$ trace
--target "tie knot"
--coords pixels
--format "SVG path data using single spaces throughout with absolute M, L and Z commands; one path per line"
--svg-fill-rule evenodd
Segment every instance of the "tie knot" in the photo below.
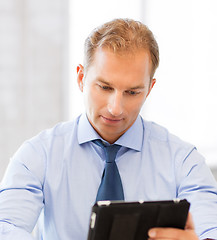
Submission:
M 116 144 L 112 145 L 105 145 L 102 141 L 98 139 L 99 140 L 94 140 L 93 142 L 99 146 L 104 149 L 106 156 L 106 162 L 109 163 L 114 162 L 116 157 L 117 153 L 121 146 Z
M 121 146 L 116 144 L 114 145 L 106 146 L 105 148 L 105 152 L 107 156 L 106 158 L 106 162 L 108 163 L 110 162 L 114 162 L 116 157 L 117 153 L 119 150 Z

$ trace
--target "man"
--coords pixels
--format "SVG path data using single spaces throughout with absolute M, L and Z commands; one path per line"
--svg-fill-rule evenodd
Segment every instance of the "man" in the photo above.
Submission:
M 165 239 L 217 239 L 217 185 L 202 157 L 193 146 L 180 140 L 159 125 L 143 120 L 139 114 L 141 108 L 156 82 L 154 74 L 159 62 L 158 46 L 150 30 L 140 22 L 126 19 L 118 19 L 105 24 L 94 30 L 85 42 L 84 66 L 80 65 L 77 68 L 79 89 L 83 92 L 86 112 L 72 122 L 60 123 L 52 129 L 44 131 L 37 136 L 25 142 L 13 157 L 1 185 L 0 200 L 0 240 L 17 239 L 27 240 L 31 239 L 30 233 L 35 225 L 41 211 L 40 223 L 41 239 L 64 240 L 86 240 L 91 207 L 95 203 L 105 165 L 105 154 L 101 146 L 95 143 L 95 139 L 101 139 L 106 146 L 117 144 L 122 147 L 117 151 L 116 162 L 121 179 L 125 201 L 150 200 L 164 200 L 176 198 L 186 198 L 191 204 L 190 213 L 184 230 L 165 228 L 154 228 L 149 231 L 150 239 L 160 240 Z

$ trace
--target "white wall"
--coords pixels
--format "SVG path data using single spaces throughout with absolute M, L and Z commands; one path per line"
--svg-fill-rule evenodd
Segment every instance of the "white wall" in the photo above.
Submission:
M 160 51 L 160 65 L 156 75 L 157 82 L 144 109 L 143 113 L 147 118 L 157 122 L 165 126 L 171 131 L 185 140 L 195 144 L 200 152 L 205 156 L 210 167 L 217 168 L 217 129 L 216 125 L 217 121 L 217 57 L 217 13 L 216 15 L 217 4 L 216 0 L 147 0 L 144 9 L 143 20 L 153 31 L 159 43 Z
M 36 134 L 41 130 L 52 126 L 59 121 L 64 120 L 68 118 L 68 35 L 69 28 L 68 17 L 68 0 L 0 0 L 0 181 L 10 158 L 24 140 L 31 137 Z

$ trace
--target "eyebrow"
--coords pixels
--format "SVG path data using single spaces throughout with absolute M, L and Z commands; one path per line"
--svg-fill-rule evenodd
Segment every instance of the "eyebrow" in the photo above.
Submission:
M 96 79 L 97 81 L 107 85 L 112 85 L 110 83 L 100 78 L 101 79 Z
M 143 85 L 139 85 L 134 87 L 129 88 L 129 90 L 136 90 L 143 89 L 146 87 Z M 98 81 L 102 83 L 112 87 L 112 85 L 108 82 L 100 78 L 101 79 L 95 79 Z
M 135 90 L 138 89 L 144 89 L 146 87 L 142 85 L 140 86 L 136 86 L 129 89 Z

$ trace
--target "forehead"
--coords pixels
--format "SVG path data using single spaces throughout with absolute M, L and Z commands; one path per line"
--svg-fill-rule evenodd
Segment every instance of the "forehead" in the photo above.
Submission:
M 99 70 L 105 70 L 107 69 L 113 72 L 113 71 L 117 71 L 124 70 L 124 72 L 139 71 L 144 71 L 148 72 L 151 68 L 151 60 L 149 52 L 143 49 L 141 50 L 137 50 L 133 52 L 116 53 L 109 49 L 102 48 L 98 48 L 95 52 L 92 64 L 91 65 L 95 67 Z
M 108 49 L 97 49 L 97 51 L 95 52 L 93 61 L 88 70 L 87 74 L 87 78 L 93 80 L 102 79 L 114 85 L 117 84 L 120 86 L 126 86 L 139 85 L 144 84 L 142 85 L 147 85 L 145 82 L 150 80 L 151 60 L 148 52 L 144 50 L 142 51 L 138 51 L 133 53 L 118 54 Z
M 140 55 L 150 55 L 148 50 L 141 48 L 132 47 L 128 49 L 122 49 L 116 50 L 111 47 L 107 46 L 104 46 L 96 48 L 93 54 L 93 63 L 95 59 L 100 56 L 105 55 L 112 57 L 115 57 L 121 59 L 119 60 L 124 59 L 129 58 L 127 59 L 132 59 Z

